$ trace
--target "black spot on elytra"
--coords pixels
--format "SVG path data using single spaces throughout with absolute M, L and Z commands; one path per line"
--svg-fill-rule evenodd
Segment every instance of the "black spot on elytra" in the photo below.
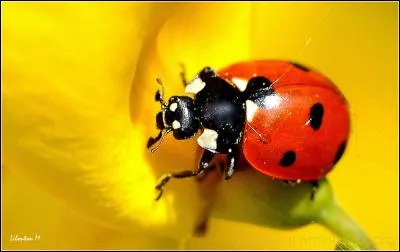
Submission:
M 315 103 L 310 109 L 310 113 L 309 114 L 310 118 L 309 120 L 309 124 L 314 130 L 318 130 L 321 126 L 323 117 L 324 111 L 323 105 L 319 103 Z
M 267 78 L 263 76 L 257 76 L 252 78 L 248 81 L 248 83 L 246 89 L 243 94 L 243 96 L 246 100 L 250 100 L 254 101 L 260 98 L 264 98 L 267 94 L 268 95 L 274 94 L 274 91 L 271 86 L 272 82 Z
M 301 70 L 306 72 L 310 72 L 311 70 L 307 67 L 298 63 L 294 62 L 290 62 L 290 64 L 291 64 L 295 67 Z
M 334 159 L 334 164 L 335 164 L 340 160 L 343 155 L 346 148 L 347 142 L 345 141 L 342 143 L 341 144 L 338 149 Z
M 294 151 L 287 151 L 287 153 L 286 151 L 280 161 L 280 165 L 284 167 L 286 167 L 290 166 L 294 163 L 296 159 L 296 155 Z
M 248 82 L 248 87 L 256 89 L 259 89 L 270 88 L 270 87 L 272 83 L 270 80 L 263 76 L 258 76 L 251 78 Z

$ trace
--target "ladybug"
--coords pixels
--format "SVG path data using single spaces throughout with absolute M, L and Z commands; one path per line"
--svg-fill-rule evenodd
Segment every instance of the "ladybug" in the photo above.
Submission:
M 161 133 L 155 138 L 150 138 L 147 145 L 148 149 L 159 141 L 158 146 L 151 151 L 156 150 L 165 135 L 172 132 L 174 137 L 179 140 L 193 138 L 200 130 L 201 134 L 196 141 L 204 150 L 196 170 L 174 172 L 163 176 L 156 188 L 160 191 L 157 200 L 161 197 L 165 184 L 172 178 L 182 178 L 193 177 L 203 173 L 210 169 L 210 163 L 216 154 L 226 154 L 227 164 L 224 170 L 225 179 L 230 179 L 236 169 L 238 158 L 242 154 L 251 167 L 265 175 L 288 182 L 310 181 L 313 185 L 313 193 L 318 186 L 318 181 L 329 173 L 341 158 L 346 148 L 350 130 L 350 119 L 347 101 L 339 89 L 322 73 L 295 62 L 276 60 L 259 60 L 235 63 L 216 72 L 210 67 L 203 68 L 191 82 L 186 81 L 183 73 L 182 78 L 185 88 L 185 92 L 194 96 L 173 96 L 166 102 L 163 98 L 163 89 L 156 92 L 156 99 L 161 105 L 161 110 L 156 117 L 157 126 Z

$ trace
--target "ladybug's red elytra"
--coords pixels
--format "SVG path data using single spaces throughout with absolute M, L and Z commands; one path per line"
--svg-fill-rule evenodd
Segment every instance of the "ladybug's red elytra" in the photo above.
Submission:
M 285 181 L 310 181 L 316 187 L 317 181 L 326 175 L 340 159 L 346 149 L 350 128 L 350 119 L 347 101 L 339 89 L 323 74 L 297 63 L 278 60 L 258 60 L 233 64 L 216 72 L 207 66 L 189 83 L 183 78 L 186 93 L 191 93 L 195 97 L 185 96 L 172 96 L 168 102 L 164 101 L 162 89 L 156 93 L 156 99 L 161 105 L 161 110 L 156 117 L 157 127 L 161 130 L 157 138 L 150 138 L 147 145 L 148 149 L 171 131 L 177 140 L 192 138 L 201 130 L 201 134 L 197 139 L 198 144 L 204 151 L 197 169 L 175 172 L 163 176 L 156 187 L 160 192 L 157 200 L 161 197 L 165 184 L 172 178 L 184 178 L 196 176 L 208 170 L 210 163 L 216 154 L 227 154 L 227 166 L 224 170 L 226 180 L 231 178 L 235 170 L 241 152 L 250 165 L 263 174 Z

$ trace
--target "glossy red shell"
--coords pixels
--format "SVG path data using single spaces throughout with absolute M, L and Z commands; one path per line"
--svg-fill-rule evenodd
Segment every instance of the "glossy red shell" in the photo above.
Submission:
M 327 78 L 317 71 L 292 64 L 286 61 L 252 61 L 234 64 L 217 72 L 221 77 L 232 83 L 232 77 L 248 80 L 255 76 L 263 76 L 274 82 L 273 87 L 278 99 L 274 105 L 268 108 L 258 109 L 251 121 L 246 123 L 242 145 L 244 156 L 253 167 L 264 174 L 277 178 L 287 180 L 315 180 L 324 177 L 333 167 L 343 153 L 349 136 L 350 126 L 350 119 L 347 101 L 338 88 Z M 310 114 L 310 108 L 317 103 L 322 104 L 324 111 L 320 128 L 316 130 L 309 126 Z M 295 160 L 291 166 L 282 166 L 281 162 L 284 154 L 289 151 L 295 152 Z

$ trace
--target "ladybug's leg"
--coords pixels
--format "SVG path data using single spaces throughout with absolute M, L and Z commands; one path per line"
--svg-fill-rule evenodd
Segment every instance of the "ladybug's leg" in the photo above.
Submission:
M 225 170 L 225 180 L 227 180 L 231 178 L 235 170 L 236 166 L 239 156 L 239 148 L 238 146 L 234 146 L 231 150 L 231 151 L 228 155 L 228 164 Z
M 147 146 L 145 147 L 150 148 L 152 146 L 162 138 L 162 131 L 160 131 L 158 135 L 155 137 L 149 137 L 147 144 Z
M 312 181 L 310 182 L 312 186 L 312 192 L 310 196 L 310 200 L 313 201 L 316 193 L 319 188 L 319 181 L 317 180 Z
M 207 150 L 205 150 L 202 156 L 201 160 L 197 169 L 193 171 L 191 170 L 187 170 L 171 173 L 163 176 L 160 181 L 155 188 L 159 190 L 159 194 L 156 199 L 156 201 L 160 199 L 163 193 L 164 188 L 171 178 L 187 178 L 196 176 L 201 173 L 205 171 L 207 169 L 215 154 Z
M 185 88 L 188 84 L 186 77 L 186 72 L 185 65 L 182 63 L 180 64 L 181 70 L 180 74 L 182 82 Z
M 206 171 L 207 171 L 206 173 L 203 169 L 203 172 L 199 173 L 196 177 L 196 181 L 201 182 L 206 178 L 207 174 L 210 174 L 208 173 L 216 169 L 216 167 L 214 164 L 213 166 L 209 166 Z

